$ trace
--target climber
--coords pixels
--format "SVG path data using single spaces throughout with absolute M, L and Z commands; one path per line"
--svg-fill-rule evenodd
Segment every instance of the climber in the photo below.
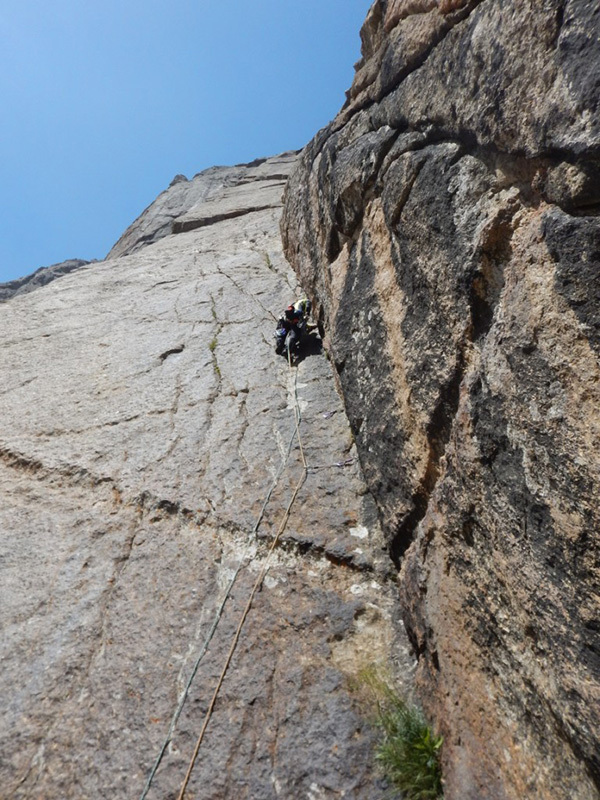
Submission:
M 294 304 L 294 310 L 301 312 L 307 322 L 312 306 L 310 300 L 305 296 L 298 301 Z
M 311 308 L 311 302 L 305 296 L 295 303 L 288 306 L 277 322 L 277 328 L 275 332 L 276 345 L 275 348 L 277 354 L 283 354 L 286 350 L 286 341 L 287 341 L 291 357 L 297 358 L 299 354 L 302 337 L 306 330 L 307 323 Z

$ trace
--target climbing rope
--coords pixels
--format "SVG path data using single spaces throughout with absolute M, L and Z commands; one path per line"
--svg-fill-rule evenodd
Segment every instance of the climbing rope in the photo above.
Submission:
M 297 372 L 294 381 L 294 406 L 295 428 L 290 439 L 280 466 L 265 497 L 259 514 L 251 531 L 251 536 L 256 535 L 272 495 L 287 465 L 294 441 L 298 441 L 303 468 L 303 472 L 293 493 L 280 526 L 265 558 L 262 569 L 254 585 L 236 632 L 220 678 L 214 693 L 183 784 L 179 796 L 182 800 L 188 783 L 222 683 L 238 643 L 242 628 L 251 607 L 252 602 L 264 579 L 269 567 L 268 562 L 287 524 L 292 507 L 309 471 L 305 457 L 300 434 L 301 414 L 297 391 Z M 212 624 L 181 695 L 178 704 L 171 720 L 167 734 L 151 770 L 139 800 L 146 800 L 154 779 L 173 736 L 178 721 L 201 662 L 207 651 L 220 621 L 226 604 L 240 572 L 248 563 L 238 565 L 227 587 Z M 291 373 L 292 364 L 288 351 L 288 365 Z
M 247 564 L 240 563 L 236 569 L 227 587 L 210 629 L 180 698 L 179 702 L 171 720 L 167 735 L 151 770 L 139 800 L 146 800 L 149 791 L 168 746 L 172 740 L 173 734 L 201 662 L 208 649 L 220 620 L 226 603 L 230 596 L 233 587 L 239 573 Z M 278 470 L 264 499 L 260 512 L 250 533 L 251 536 L 255 536 L 263 519 L 269 501 L 286 467 L 297 432 L 296 427 L 292 434 Z
M 145 800 L 150 789 L 155 776 L 168 746 L 172 739 L 175 728 L 182 711 L 190 689 L 199 667 L 200 663 L 207 651 L 222 615 L 226 603 L 238 575 L 242 567 L 241 563 L 235 571 L 233 576 L 227 588 L 212 625 L 190 675 L 170 724 L 168 732 L 150 773 L 143 791 L 139 800 Z
M 238 643 L 242 629 L 248 615 L 255 596 L 262 584 L 269 567 L 269 559 L 280 539 L 289 519 L 293 505 L 308 475 L 308 467 L 305 456 L 300 433 L 301 414 L 297 391 L 297 371 L 294 380 L 294 398 L 295 436 L 298 442 L 303 469 L 276 534 L 270 546 L 259 574 L 254 584 L 235 633 L 221 673 L 212 697 L 185 776 L 177 800 L 183 800 L 204 736 L 212 715 L 218 696 Z M 288 365 L 291 373 L 292 367 L 290 353 L 288 349 Z

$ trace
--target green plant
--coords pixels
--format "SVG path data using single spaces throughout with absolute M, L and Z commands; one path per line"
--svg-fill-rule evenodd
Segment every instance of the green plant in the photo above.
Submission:
M 218 363 L 216 351 L 217 346 L 218 342 L 218 332 L 212 338 L 208 345 L 210 351 L 212 355 L 212 360 L 213 370 L 216 377 L 220 382 L 221 376 L 221 371 Z
M 388 678 L 375 667 L 369 667 L 359 675 L 359 680 L 376 706 L 376 724 L 382 732 L 382 737 L 376 749 L 376 757 L 384 774 L 391 784 L 402 793 L 404 800 L 436 800 L 443 796 L 441 775 L 440 752 L 443 740 L 433 734 L 420 709 L 408 703 L 394 691 Z
M 419 710 L 404 704 L 400 701 L 397 707 L 382 713 L 380 723 L 384 733 L 383 740 L 377 748 L 377 758 L 385 774 L 393 785 L 401 791 L 407 800 L 437 800 L 442 794 L 441 772 L 438 754 L 442 744 L 442 738 L 434 736 Z

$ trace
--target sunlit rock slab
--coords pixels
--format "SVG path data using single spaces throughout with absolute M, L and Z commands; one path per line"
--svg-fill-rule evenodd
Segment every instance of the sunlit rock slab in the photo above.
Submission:
M 273 352 L 274 317 L 301 291 L 281 254 L 278 207 L 227 219 L 187 233 L 168 235 L 130 255 L 87 266 L 29 295 L 10 299 L 0 314 L 1 356 L 0 427 L 2 638 L 0 773 L 3 796 L 18 798 L 129 798 L 141 795 L 188 680 L 215 621 L 219 619 L 148 797 L 176 797 L 240 616 L 303 470 L 294 414 L 300 409 L 299 429 L 308 472 L 246 622 L 190 781 L 190 798 L 383 798 L 386 791 L 373 761 L 374 731 L 351 686 L 362 667 L 374 661 L 387 664 L 408 680 L 413 666 L 399 617 L 394 576 L 329 363 L 315 341 L 295 370 Z

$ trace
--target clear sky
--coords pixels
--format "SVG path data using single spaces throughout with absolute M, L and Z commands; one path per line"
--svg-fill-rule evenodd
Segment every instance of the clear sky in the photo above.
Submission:
M 0 283 L 69 258 L 103 258 L 122 232 L 179 172 L 189 177 L 211 165 L 240 163 L 302 146 L 342 107 L 360 52 L 359 30 L 373 0 L 80 0 L 5 0 L 0 9 L 0 143 Z

